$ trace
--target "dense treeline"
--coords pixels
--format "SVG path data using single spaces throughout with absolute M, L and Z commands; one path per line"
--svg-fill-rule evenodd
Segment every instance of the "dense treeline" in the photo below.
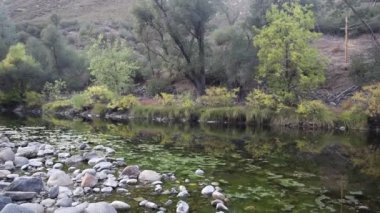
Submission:
M 74 48 L 72 39 L 68 42 L 62 32 L 62 26 L 76 28 L 78 23 L 64 23 L 54 14 L 46 24 L 36 25 L 25 23 L 15 26 L 4 11 L 0 12 L 0 101 L 3 106 L 13 107 L 23 104 L 31 107 L 40 105 L 45 101 L 53 101 L 83 90 L 90 85 L 104 86 L 118 96 L 131 93 L 152 97 L 169 93 L 183 95 L 179 89 L 173 85 L 187 81 L 195 89 L 186 91 L 185 97 L 199 97 L 198 104 L 206 94 L 207 87 L 218 86 L 234 92 L 234 103 L 241 101 L 249 103 L 245 97 L 260 102 L 275 99 L 282 107 L 315 107 L 325 110 L 321 103 L 304 102 L 310 98 L 310 92 L 324 84 L 327 61 L 311 44 L 323 34 L 344 34 L 345 17 L 348 17 L 350 35 L 380 31 L 380 6 L 374 1 L 347 0 L 343 1 L 325 0 L 265 0 L 243 1 L 239 4 L 232 0 L 167 0 L 142 0 L 137 3 L 131 12 L 134 18 L 134 23 L 124 24 L 120 23 L 116 28 L 123 32 L 117 35 L 104 34 L 87 25 L 79 30 L 85 45 Z M 379 52 L 375 44 L 368 53 L 355 57 L 351 68 L 353 76 L 359 83 L 376 82 L 379 78 Z M 90 94 L 85 92 L 74 95 L 71 99 L 75 106 L 85 109 L 93 108 L 94 102 L 101 111 L 112 98 L 101 99 L 94 91 Z M 104 100 L 99 102 L 90 100 L 94 98 Z

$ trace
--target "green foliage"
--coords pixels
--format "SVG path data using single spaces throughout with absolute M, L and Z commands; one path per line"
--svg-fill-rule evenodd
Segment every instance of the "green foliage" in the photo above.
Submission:
M 106 104 L 111 102 L 116 96 L 114 92 L 108 89 L 107 87 L 103 86 L 91 86 L 85 90 L 83 94 L 84 94 L 90 98 L 93 103 L 102 103 Z
M 100 103 L 95 103 L 92 108 L 91 112 L 96 115 L 102 115 L 106 112 L 108 108 L 107 105 Z
M 351 74 L 356 81 L 361 84 L 366 83 L 374 83 L 380 81 L 380 53 L 379 48 L 375 47 L 372 47 L 362 54 L 356 55 L 352 58 L 350 70 Z
M 161 105 L 166 106 L 175 106 L 177 101 L 176 100 L 175 96 L 172 94 L 165 93 L 161 93 L 159 97 L 158 98 Z
M 107 106 L 110 110 L 111 109 L 119 111 L 125 111 L 129 110 L 134 107 L 140 104 L 138 98 L 132 95 L 126 95 L 128 96 L 123 96 L 115 99 Z
M 272 92 L 287 101 L 294 101 L 297 96 L 303 95 L 308 91 L 315 88 L 324 82 L 325 78 L 324 74 L 325 64 L 324 60 L 320 57 L 318 50 L 309 46 L 312 41 L 319 37 L 319 34 L 311 31 L 314 27 L 315 21 L 313 13 L 306 7 L 296 4 L 289 4 L 285 3 L 280 9 L 278 6 L 272 6 L 272 8 L 267 14 L 268 25 L 261 29 L 254 39 L 254 45 L 259 48 L 258 56 L 260 64 L 259 69 L 258 78 L 269 86 Z
M 71 106 L 78 110 L 83 110 L 85 108 L 89 108 L 91 106 L 92 102 L 91 97 L 86 93 L 81 93 L 79 94 L 73 95 L 70 100 L 70 102 Z
M 375 84 L 363 87 L 361 92 L 356 93 L 352 98 L 354 102 L 354 106 L 357 107 L 364 112 L 365 112 L 368 117 L 373 118 L 380 118 L 380 83 L 376 83 L 378 84 Z
M 40 107 L 43 105 L 43 99 L 42 95 L 36 92 L 32 91 L 27 91 L 25 95 L 25 100 L 26 106 L 31 108 Z
M 204 96 L 200 97 L 200 102 L 205 106 L 217 107 L 221 107 L 232 106 L 236 100 L 239 89 L 234 89 L 230 91 L 226 88 L 222 87 L 211 87 L 206 89 L 206 93 Z
M 43 105 L 43 111 L 46 113 L 53 112 L 57 112 L 63 110 L 69 109 L 72 108 L 72 101 L 69 99 L 65 100 L 59 100 L 47 103 Z
M 259 110 L 268 109 L 276 110 L 277 106 L 279 103 L 279 102 L 276 97 L 270 94 L 266 94 L 264 91 L 257 89 L 256 89 L 251 92 L 250 92 L 246 98 L 246 105 L 248 106 Z
M 42 73 L 39 64 L 29 55 L 27 55 L 26 50 L 24 45 L 18 42 L 18 44 L 11 46 L 7 55 L 5 59 L 0 62 L 0 88 L 3 92 L 7 93 L 11 93 L 16 96 L 12 99 L 16 102 L 22 102 L 25 97 L 26 91 L 31 90 L 40 90 L 40 82 L 42 78 Z
M 89 69 L 91 70 L 91 74 L 95 77 L 96 82 L 99 84 L 106 85 L 109 89 L 118 94 L 121 94 L 129 91 L 133 83 L 132 78 L 135 72 L 138 68 L 137 64 L 133 60 L 133 54 L 131 50 L 120 40 L 114 42 L 104 41 L 103 36 L 99 36 L 99 37 L 92 45 L 88 51 L 88 55 L 90 63 Z
M 66 82 L 61 80 L 55 80 L 53 83 L 49 82 L 46 83 L 44 87 L 42 92 L 45 99 L 49 101 L 53 101 L 62 98 L 62 96 L 66 91 L 67 89 Z
M 302 101 L 298 106 L 296 110 L 296 112 L 299 118 L 300 122 L 307 125 L 310 124 L 311 126 L 320 127 L 333 127 L 334 123 L 334 115 L 332 111 L 321 101 L 317 100 L 313 100 L 311 101 Z
M 350 129 L 362 129 L 367 127 L 368 120 L 368 116 L 358 107 L 351 107 L 349 108 L 344 110 L 339 116 L 339 121 L 343 122 L 344 125 Z
M 147 93 L 151 96 L 155 96 L 161 93 L 165 93 L 170 92 L 172 85 L 171 87 L 171 83 L 168 79 L 162 78 L 160 78 L 158 79 L 155 78 L 148 81 L 147 80 L 146 87 Z

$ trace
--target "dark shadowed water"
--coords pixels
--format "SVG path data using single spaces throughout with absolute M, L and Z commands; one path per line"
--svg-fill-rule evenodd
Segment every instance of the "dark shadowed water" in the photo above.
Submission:
M 3 114 L 0 118 L 1 132 L 13 130 L 23 131 L 30 140 L 70 144 L 71 140 L 84 140 L 94 145 L 101 144 L 117 149 L 117 155 L 126 159 L 127 164 L 137 164 L 144 169 L 152 169 L 161 172 L 175 172 L 178 182 L 164 184 L 164 188 L 169 189 L 173 186 L 184 185 L 189 189 L 191 196 L 187 199 L 193 212 L 216 212 L 210 204 L 211 198 L 202 197 L 200 193 L 203 184 L 218 183 L 230 199 L 227 205 L 231 212 L 356 212 L 369 208 L 370 212 L 380 212 L 380 135 L 373 132 L 303 132 L 286 129 L 261 130 L 250 128 L 239 128 L 211 126 L 197 126 L 139 123 L 117 124 L 98 121 L 90 122 L 61 120 L 53 118 L 23 118 Z M 116 199 L 125 201 L 134 207 L 134 212 L 145 212 L 139 208 L 134 198 L 142 197 L 163 205 L 169 198 L 175 203 L 168 207 L 169 212 L 173 212 L 178 199 L 174 196 L 152 194 L 152 188 L 130 188 L 131 195 L 114 195 L 107 197 L 97 195 L 91 199 L 111 201 Z M 204 177 L 196 177 L 193 172 L 199 168 L 206 172 Z M 26 127 L 44 127 L 46 128 L 29 130 Z

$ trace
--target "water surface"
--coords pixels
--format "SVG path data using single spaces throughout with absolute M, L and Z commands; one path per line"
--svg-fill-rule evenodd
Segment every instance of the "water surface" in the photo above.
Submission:
M 228 206 L 231 212 L 354 212 L 360 209 L 368 208 L 373 212 L 380 212 L 380 157 L 379 152 L 380 136 L 376 133 L 356 132 L 352 133 L 342 132 L 303 132 L 286 129 L 276 129 L 268 130 L 219 126 L 196 126 L 165 124 L 136 123 L 120 124 L 98 121 L 89 122 L 60 120 L 55 118 L 23 118 L 7 115 L 0 115 L 1 132 L 13 130 L 22 131 L 31 141 L 36 140 L 49 143 L 67 143 L 76 140 L 109 146 L 117 150 L 117 157 L 125 157 L 127 164 L 136 164 L 145 169 L 152 169 L 161 172 L 174 172 L 177 177 L 177 182 L 164 184 L 164 189 L 183 184 L 189 189 L 191 196 L 188 200 L 193 212 L 215 212 L 210 203 L 211 199 L 202 197 L 200 193 L 203 184 L 217 183 L 229 197 Z M 152 194 L 152 188 L 130 188 L 131 195 L 113 195 L 109 198 L 98 195 L 91 199 L 99 201 L 104 200 L 111 201 L 116 199 L 125 201 L 134 206 L 134 212 L 145 212 L 141 209 L 137 209 L 135 198 L 142 197 L 161 204 L 170 199 L 175 203 L 179 200 L 174 196 Z M 196 177 L 193 172 L 199 168 L 207 172 L 204 177 Z M 175 204 L 167 208 L 173 213 Z M 45 127 L 39 129 L 23 127 Z

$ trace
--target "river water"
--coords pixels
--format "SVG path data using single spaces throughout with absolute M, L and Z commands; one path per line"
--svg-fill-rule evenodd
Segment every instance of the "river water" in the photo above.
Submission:
M 166 124 L 156 124 L 140 122 L 121 124 L 99 121 L 85 122 L 80 120 L 72 121 L 47 118 L 18 117 L 11 115 L 0 115 L 0 132 L 15 130 L 23 132 L 32 141 L 37 139 L 47 143 L 60 141 L 69 145 L 71 140 L 81 140 L 92 145 L 102 144 L 114 148 L 118 157 L 125 157 L 127 164 L 137 164 L 143 169 L 151 169 L 161 172 L 174 172 L 177 177 L 177 183 L 170 183 L 164 187 L 184 185 L 188 188 L 191 195 L 188 199 L 192 212 L 216 212 L 210 204 L 211 199 L 200 196 L 200 192 L 204 184 L 218 184 L 229 198 L 227 205 L 232 212 L 380 212 L 380 134 L 373 132 L 304 132 L 286 129 L 278 129 L 266 130 L 242 127 L 232 127 L 211 125 L 197 126 Z M 142 197 L 163 205 L 169 198 L 175 203 L 167 208 L 172 213 L 178 200 L 175 196 L 163 195 L 155 195 L 145 188 L 130 188 L 131 195 L 118 195 L 106 196 L 99 194 L 91 197 L 91 201 L 104 201 L 121 200 L 131 204 L 135 212 L 146 212 L 137 207 L 137 199 Z M 193 174 L 196 169 L 205 170 L 205 177 L 199 177 Z

